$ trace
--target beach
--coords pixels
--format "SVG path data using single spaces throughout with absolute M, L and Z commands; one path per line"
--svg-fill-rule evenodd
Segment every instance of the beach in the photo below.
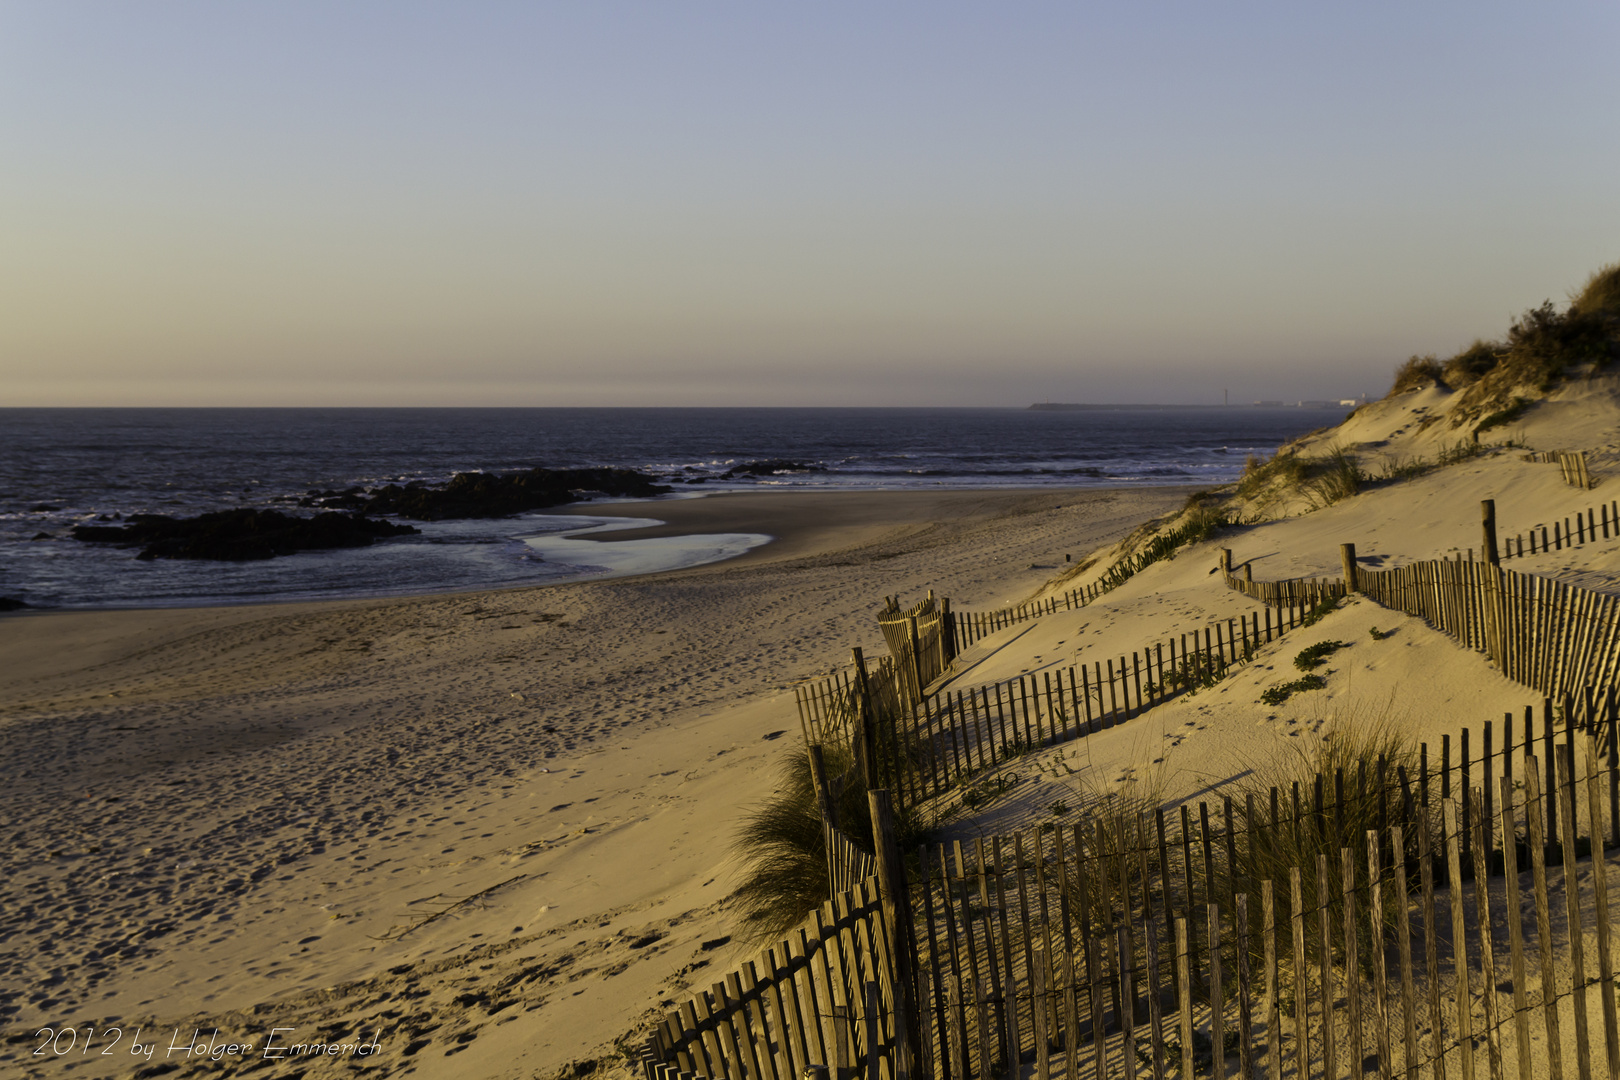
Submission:
M 411 598 L 204 608 L 12 614 L 0 621 L 0 720 L 12 750 L 5 765 L 4 1030 L 17 1037 L 44 1027 L 161 1032 L 160 1061 L 177 1033 L 261 1041 L 276 1026 L 308 1039 L 380 1035 L 373 1064 L 414 1075 L 543 1076 L 606 1057 L 646 1012 L 740 956 L 725 905 L 738 869 L 727 853 L 738 816 L 772 790 L 774 770 L 801 743 L 791 684 L 847 662 L 850 647 L 881 648 L 874 615 L 886 593 L 910 597 L 930 589 L 983 609 L 1025 598 L 1086 552 L 1117 542 L 1142 521 L 1180 508 L 1186 489 L 746 493 L 645 504 L 585 504 L 580 513 L 647 514 L 664 523 L 647 532 L 765 531 L 778 539 L 733 561 L 641 578 Z M 20 1039 L 4 1043 L 0 1064 L 52 1076 L 69 1066 Z M 75 1056 L 73 1075 L 128 1075 L 130 1033 L 112 1055 Z M 302 1063 L 317 1075 L 350 1067 L 339 1057 Z M 201 1056 L 190 1067 L 212 1076 L 222 1065 Z

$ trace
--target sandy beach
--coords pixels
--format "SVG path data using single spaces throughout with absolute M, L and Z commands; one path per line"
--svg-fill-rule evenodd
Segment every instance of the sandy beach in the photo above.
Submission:
M 579 513 L 647 514 L 666 524 L 610 537 L 697 531 L 765 531 L 778 539 L 734 561 L 642 578 L 419 598 L 216 608 L 24 613 L 0 619 L 0 722 L 6 730 L 3 996 L 4 1068 L 30 1075 L 126 1075 L 148 1062 L 127 1052 L 162 1035 L 151 1061 L 183 1062 L 192 1030 L 220 1040 L 331 1039 L 377 1036 L 374 1064 L 392 1075 L 552 1076 L 571 1063 L 613 1056 L 613 1044 L 701 965 L 724 970 L 733 953 L 725 906 L 737 868 L 727 857 L 734 815 L 770 791 L 775 764 L 800 741 L 790 685 L 846 661 L 850 646 L 881 647 L 873 616 L 883 595 L 936 589 L 964 606 L 991 607 L 1029 596 L 1065 565 L 1185 501 L 1181 489 L 736 494 L 644 504 L 588 504 Z M 30 1038 L 42 1027 L 118 1032 L 115 1053 L 36 1058 Z M 341 1057 L 304 1065 L 316 1076 L 350 1069 Z M 187 1068 L 217 1076 L 223 1062 L 196 1059 Z
M 604 541 L 710 532 L 761 532 L 777 539 L 738 558 L 679 571 L 553 586 L 389 599 L 208 608 L 19 613 L 0 618 L 0 715 L 10 751 L 4 763 L 3 1066 L 26 1075 L 128 1075 L 155 1062 L 209 1076 L 286 1038 L 377 1047 L 364 1064 L 391 1075 L 507 1077 L 625 1075 L 639 1026 L 748 956 L 731 898 L 742 869 L 729 853 L 739 818 L 773 792 L 778 766 L 802 746 L 792 686 L 846 665 L 852 645 L 882 655 L 875 615 L 888 594 L 912 600 L 931 588 L 964 611 L 993 609 L 1092 581 L 1143 536 L 1142 523 L 1182 514 L 1190 489 L 771 493 L 575 506 L 577 514 L 648 517 L 650 525 L 603 534 Z M 1215 574 L 1222 547 L 1261 580 L 1335 574 L 1340 543 L 1353 542 L 1370 568 L 1458 555 L 1479 542 L 1480 499 L 1493 498 L 1504 537 L 1570 517 L 1602 494 L 1571 486 L 1520 450 L 1581 436 L 1601 483 L 1615 459 L 1620 388 L 1609 378 L 1569 385 L 1500 435 L 1514 444 L 1317 507 L 1297 492 L 1246 504 L 1245 523 L 1176 552 L 1085 607 L 1021 622 L 974 643 L 948 673 L 958 690 L 1121 654 L 1256 607 Z M 1131 723 L 1025 757 L 1007 797 L 949 823 L 943 835 L 970 837 L 1031 827 L 1103 793 L 1138 785 L 1158 802 L 1208 798 L 1355 717 L 1383 718 L 1426 742 L 1533 704 L 1533 694 L 1424 622 L 1356 598 L 1207 691 L 1173 699 Z M 1302 455 L 1353 448 L 1368 471 L 1443 451 L 1453 396 L 1432 387 L 1368 406 L 1342 427 L 1300 441 Z M 1620 536 L 1517 559 L 1515 568 L 1608 590 L 1620 577 Z M 1257 703 L 1307 638 L 1340 641 L 1321 690 L 1269 708 Z M 37 1042 L 67 1030 L 103 1033 L 94 1053 L 36 1055 Z M 360 1059 L 350 1054 L 282 1065 L 316 1076 L 350 1071 Z

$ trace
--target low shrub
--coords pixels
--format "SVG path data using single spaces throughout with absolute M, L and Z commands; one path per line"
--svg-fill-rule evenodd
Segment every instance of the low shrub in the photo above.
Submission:
M 1505 350 L 1505 346 L 1497 342 L 1487 342 L 1476 339 L 1474 343 L 1445 362 L 1442 368 L 1442 380 L 1448 386 L 1455 389 L 1461 389 L 1477 381 L 1495 368 Z
M 1433 354 L 1421 356 L 1413 355 L 1397 369 L 1391 388 L 1385 396 L 1391 397 L 1431 385 L 1445 386 L 1443 366 Z
M 732 856 L 745 864 L 743 880 L 736 893 L 746 936 L 755 941 L 769 940 L 793 928 L 830 896 L 830 881 L 822 822 L 807 754 L 802 749 L 781 761 L 776 792 L 742 821 L 734 838 Z M 838 828 L 866 851 L 874 850 L 868 793 L 847 746 L 823 745 L 824 768 L 833 785 Z M 897 838 L 903 851 L 914 850 L 929 833 L 923 821 L 911 810 L 895 805 Z
M 1572 297 L 1570 311 L 1582 316 L 1605 314 L 1620 317 L 1620 263 L 1614 263 L 1600 268 L 1591 275 L 1581 291 Z
M 1300 671 L 1311 671 L 1325 663 L 1325 658 L 1340 649 L 1348 647 L 1346 642 L 1331 640 L 1318 643 L 1301 650 L 1294 659 L 1294 666 Z
M 1293 693 L 1323 689 L 1326 685 L 1325 677 L 1315 674 L 1307 674 L 1296 680 L 1268 688 L 1261 693 L 1259 701 L 1269 706 L 1282 705 Z
M 1337 597 L 1328 596 L 1323 598 L 1306 611 L 1301 621 L 1301 625 L 1305 627 L 1313 626 L 1328 614 L 1338 609 L 1342 600 Z
M 1484 417 L 1473 429 L 1473 437 L 1477 441 L 1480 435 L 1487 431 L 1516 421 L 1524 414 L 1532 403 L 1528 398 L 1516 396 L 1509 405 Z

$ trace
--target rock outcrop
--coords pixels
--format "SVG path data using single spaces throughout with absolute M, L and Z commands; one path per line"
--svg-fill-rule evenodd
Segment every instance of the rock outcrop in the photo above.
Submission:
M 237 561 L 263 560 L 300 551 L 364 547 L 380 539 L 419 533 L 413 526 L 331 511 L 304 518 L 264 509 L 238 509 L 204 514 L 191 518 L 134 514 L 121 526 L 75 526 L 72 537 L 80 541 L 142 547 L 136 558 L 147 560 L 161 558 Z

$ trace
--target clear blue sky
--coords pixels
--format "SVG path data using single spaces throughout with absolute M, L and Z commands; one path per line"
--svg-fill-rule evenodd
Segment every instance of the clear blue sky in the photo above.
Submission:
M 1382 393 L 1394 365 L 1415 351 L 1448 354 L 1620 257 L 1620 4 L 1386 4 L 382 3 L 89 3 L 0 2 L 0 404 L 1026 404 L 1033 400 L 1206 401 Z

